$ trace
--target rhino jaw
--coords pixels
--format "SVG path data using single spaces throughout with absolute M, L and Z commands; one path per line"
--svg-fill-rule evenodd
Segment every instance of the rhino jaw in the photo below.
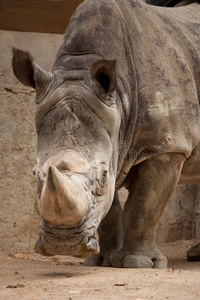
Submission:
M 74 256 L 75 257 L 84 258 L 88 257 L 93 254 L 98 254 L 100 250 L 98 240 L 98 236 L 95 231 L 93 226 L 87 226 L 85 227 L 84 223 L 86 222 L 82 220 L 76 224 L 73 225 L 66 228 L 60 227 L 54 227 L 52 224 L 41 218 L 39 233 L 39 237 L 35 245 L 34 250 L 35 252 L 45 256 L 62 255 Z
M 41 236 L 40 236 L 36 242 L 34 249 L 35 252 L 44 256 L 64 255 L 69 256 L 73 256 L 79 258 L 86 258 L 92 255 L 93 254 L 98 254 L 100 250 L 99 245 L 96 239 L 97 238 L 92 237 L 88 238 L 88 241 L 77 246 L 77 245 L 72 247 L 72 248 L 61 247 L 57 247 L 51 246 L 51 245 L 44 242 Z
M 54 166 L 50 165 L 48 170 L 48 174 L 46 180 L 41 196 L 40 207 L 40 212 L 43 218 L 47 221 L 56 226 L 69 225 L 76 223 L 82 219 L 86 214 L 88 209 L 89 203 L 87 192 L 82 186 L 81 182 L 73 182 L 72 178 L 65 174 L 63 174 Z

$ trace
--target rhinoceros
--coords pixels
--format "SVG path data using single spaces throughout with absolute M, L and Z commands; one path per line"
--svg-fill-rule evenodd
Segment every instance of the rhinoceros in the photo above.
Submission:
M 51 72 L 45 71 L 35 63 L 29 52 L 13 48 L 13 71 L 18 80 L 25 85 L 32 87 L 36 90 L 35 118 L 38 141 L 37 145 L 38 161 L 35 170 L 38 183 L 39 207 L 41 218 L 38 241 L 35 246 L 35 252 L 45 255 L 66 255 L 85 258 L 84 265 L 96 265 L 133 268 L 141 267 L 167 268 L 167 259 L 159 250 L 155 242 L 155 235 L 157 224 L 169 198 L 178 183 L 199 183 L 200 179 L 199 167 L 200 119 L 199 111 L 200 89 L 200 4 L 194 4 L 178 8 L 168 8 L 152 6 L 140 0 L 85 0 L 74 13 L 66 30 L 62 44 L 59 49 Z M 128 189 L 129 193 L 123 212 L 118 199 L 118 192 L 121 187 Z M 200 243 L 196 248 L 195 259 L 200 259 Z

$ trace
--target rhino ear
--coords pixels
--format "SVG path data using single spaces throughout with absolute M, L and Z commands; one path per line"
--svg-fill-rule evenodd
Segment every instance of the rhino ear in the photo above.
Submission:
M 51 73 L 47 72 L 41 68 L 36 64 L 33 61 L 33 59 L 29 52 L 28 52 L 14 48 L 13 49 L 13 54 L 12 65 L 13 71 L 17 79 L 23 84 L 34 88 L 37 90 L 41 88 L 43 84 L 47 82 L 53 76 Z
M 103 92 L 107 94 L 111 93 L 115 90 L 117 85 L 116 68 L 116 61 L 112 60 L 100 60 L 93 65 L 92 72 L 92 77 L 93 79 Z

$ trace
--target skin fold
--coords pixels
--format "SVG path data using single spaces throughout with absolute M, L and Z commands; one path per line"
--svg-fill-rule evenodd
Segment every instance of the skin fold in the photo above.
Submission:
M 200 124 L 199 111 L 200 85 L 200 5 L 195 3 L 184 7 L 170 8 L 151 6 L 141 0 L 85 0 L 74 13 L 68 26 L 51 71 L 47 72 L 36 64 L 29 53 L 18 49 L 13 49 L 13 72 L 20 82 L 36 89 L 35 119 L 38 138 L 38 162 L 35 168 L 38 184 L 38 193 L 41 221 L 38 240 L 35 247 L 35 251 L 44 255 L 70 255 L 78 257 L 85 257 L 85 265 L 97 265 L 133 268 L 166 268 L 167 260 L 155 245 L 155 235 L 157 224 L 167 203 L 178 183 L 200 183 L 199 163 Z M 123 212 L 118 199 L 118 190 L 123 186 L 128 189 L 129 193 Z M 200 260 L 200 244 L 188 252 L 188 260 Z

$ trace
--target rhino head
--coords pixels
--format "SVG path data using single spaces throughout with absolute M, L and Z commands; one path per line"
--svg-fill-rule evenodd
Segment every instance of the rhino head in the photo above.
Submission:
M 13 49 L 13 59 L 12 63 L 14 74 L 21 83 L 36 89 L 35 120 L 38 139 L 37 146 L 38 163 L 34 169 L 37 177 L 39 210 L 41 215 L 41 220 L 39 232 L 39 238 L 35 246 L 35 251 L 44 255 L 69 255 L 79 257 L 86 257 L 99 252 L 98 236 L 97 231 L 99 224 L 109 210 L 113 200 L 117 168 L 118 148 L 117 144 L 120 124 L 119 110 L 116 98 L 116 88 L 117 82 L 116 78 L 115 61 L 103 60 L 95 57 L 85 70 L 80 66 L 68 71 L 62 66 L 55 68 L 51 73 L 44 70 L 35 63 L 29 53 L 18 49 Z

